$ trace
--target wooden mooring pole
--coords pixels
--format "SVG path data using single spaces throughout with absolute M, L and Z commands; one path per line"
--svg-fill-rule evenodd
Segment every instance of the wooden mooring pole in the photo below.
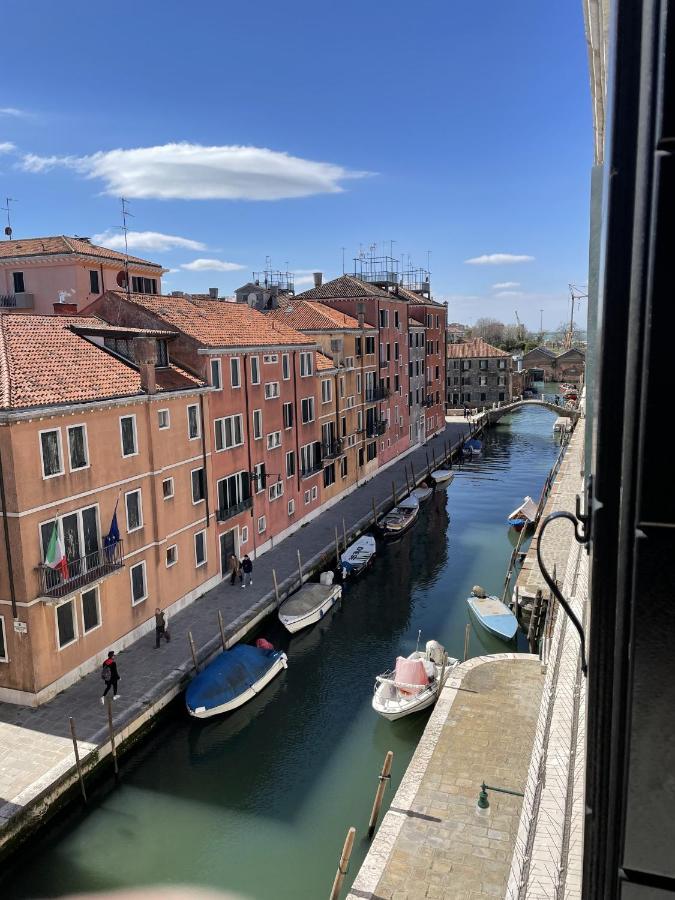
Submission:
M 410 463 L 410 464 L 411 477 L 412 481 L 414 487 L 416 483 L 416 477 L 414 472 L 412 459 L 411 458 Z
M 407 465 L 404 464 L 404 470 L 406 485 L 406 489 L 407 493 L 410 493 L 411 489 L 408 479 Z
M 335 877 L 329 900 L 339 900 L 340 893 L 345 876 L 347 873 L 349 860 L 352 852 L 356 831 L 355 827 L 350 827 L 345 840 L 337 871 Z
M 381 772 L 369 822 L 367 836 L 369 840 L 373 837 L 378 819 L 386 786 L 390 778 L 393 756 L 393 751 L 388 751 L 385 758 Z
M 342 522 L 343 530 L 343 534 L 344 550 L 348 549 L 347 548 L 347 539 L 346 526 L 344 517 L 343 516 Z
M 428 476 L 431 476 L 431 471 L 429 457 L 428 453 L 425 449 L 425 453 L 427 465 L 427 472 Z
M 336 525 L 335 527 L 335 538 L 336 560 L 336 568 L 339 569 L 340 567 L 340 558 L 339 543 L 338 530 Z
M 298 548 L 297 552 L 298 564 L 298 568 L 300 581 L 300 585 L 302 586 L 303 580 L 303 576 L 302 563 L 301 558 L 300 551 Z
M 396 482 L 392 481 L 392 492 L 394 508 L 397 504 L 397 495 L 395 483 Z
M 218 610 L 219 630 L 220 630 L 221 640 L 222 647 L 225 652 L 226 649 L 226 641 L 225 636 L 223 619 L 222 614 L 220 610 Z
M 194 642 L 193 637 L 191 631 L 188 631 L 188 638 L 191 650 L 192 658 L 195 671 L 198 669 L 197 664 L 196 651 Z
M 278 607 L 280 602 L 279 597 L 279 592 L 276 571 L 273 567 L 272 571 L 273 583 L 274 585 L 275 599 L 276 604 Z
M 435 454 L 435 450 L 432 446 L 432 455 L 434 467 L 435 470 L 437 467 L 436 459 Z
M 82 771 L 76 734 L 75 723 L 74 719 L 70 716 L 69 721 L 73 744 L 76 766 L 79 782 L 84 803 L 87 804 L 87 798 Z
M 468 655 L 470 638 L 470 634 L 471 626 L 468 622 L 465 627 L 464 649 L 463 654 L 463 660 L 465 663 L 468 658 Z
M 374 497 L 371 498 L 372 502 L 373 520 L 373 525 L 377 525 L 377 516 Z
M 112 713 L 112 700 L 109 695 L 107 698 L 107 713 L 109 729 L 109 733 L 111 748 L 111 753 L 113 760 L 115 781 L 119 780 L 119 773 L 116 747 Z

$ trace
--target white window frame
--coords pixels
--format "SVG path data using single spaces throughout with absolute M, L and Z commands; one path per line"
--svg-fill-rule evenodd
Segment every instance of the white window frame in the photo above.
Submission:
M 89 468 L 90 466 L 87 425 L 84 423 L 78 423 L 76 424 L 67 426 L 67 438 L 68 454 L 69 472 L 78 472 Z M 69 437 L 70 431 L 77 428 L 82 428 L 84 437 L 84 447 L 86 462 L 84 466 L 73 468 L 72 466 Z
M 5 626 L 5 621 L 4 616 L 0 615 L 0 633 L 3 639 L 2 643 L 4 647 L 4 654 L 0 656 L 0 662 L 9 663 L 7 632 Z
M 281 431 L 275 431 L 267 434 L 267 450 L 270 451 L 278 448 L 282 446 L 281 435 Z
M 295 450 L 291 450 L 285 453 L 285 472 L 288 473 L 288 460 L 289 456 L 293 456 L 294 467 L 294 472 L 291 474 L 286 474 L 286 478 L 291 478 L 295 477 L 296 473 L 297 473 L 295 455 Z
M 282 412 L 284 424 L 284 430 L 289 430 L 293 428 L 293 424 L 295 420 L 294 410 L 294 406 L 292 401 L 290 402 L 284 402 L 282 409 Z M 286 425 L 286 407 L 290 407 L 291 411 L 291 416 L 293 421 L 290 425 Z
M 188 404 L 186 408 L 187 421 L 188 425 L 188 439 L 192 441 L 201 439 L 202 427 L 199 404 Z M 197 434 L 194 436 L 190 436 L 190 409 L 196 409 L 197 413 Z
M 158 425 L 158 430 L 168 430 L 171 426 L 170 410 L 167 408 L 157 409 Z M 164 413 L 166 414 L 166 424 L 164 425 L 161 424 L 160 415 Z
M 282 353 L 282 380 L 290 380 L 291 376 L 290 358 L 290 354 L 286 353 Z
M 323 379 L 321 382 L 321 400 L 322 404 L 326 404 L 331 402 L 332 398 L 332 379 Z
M 255 355 L 249 356 L 251 379 L 251 385 L 259 385 L 261 382 L 261 378 L 260 361 L 259 356 Z M 256 370 L 257 378 L 258 379 L 254 380 L 254 360 Z
M 142 488 L 137 488 L 125 493 L 125 511 L 126 533 L 129 534 L 133 533 L 142 529 L 144 525 L 142 501 Z M 139 494 L 139 500 L 138 504 L 140 524 L 133 528 L 129 529 L 129 512 L 127 502 L 127 498 L 134 494 Z
M 315 399 L 313 395 L 309 397 L 303 398 L 301 400 L 301 420 L 303 425 L 308 424 L 315 421 Z M 304 418 L 302 404 L 306 401 L 311 401 L 311 417 L 307 419 Z
M 253 436 L 254 440 L 262 440 L 263 436 L 263 418 L 261 409 L 254 409 L 252 414 L 253 432 Z
M 312 501 L 314 501 L 318 499 L 318 488 L 316 485 L 311 488 L 311 493 Z
M 205 502 L 206 496 L 206 471 L 204 466 L 199 466 L 190 470 L 190 485 L 191 491 L 192 505 L 197 505 L 200 503 Z M 203 477 L 204 491 L 204 497 L 197 500 L 194 499 L 194 489 L 193 474 L 198 471 L 202 471 L 204 473 Z
M 275 354 L 263 354 L 263 364 L 276 364 L 278 361 L 278 354 L 274 353 Z
M 266 530 L 266 516 L 264 515 L 258 518 L 257 522 L 258 534 L 263 534 Z
M 76 643 L 79 639 L 79 626 L 75 603 L 75 595 L 65 599 L 60 603 L 56 604 L 54 608 L 55 622 L 55 629 L 56 645 L 58 653 Z M 73 639 L 62 645 L 60 643 L 60 637 L 58 619 L 58 609 L 69 603 L 71 604 L 74 636 Z
M 222 362 L 220 358 L 216 357 L 210 357 L 210 382 L 214 390 L 223 390 L 222 369 Z M 217 370 L 217 384 L 214 378 L 214 369 Z
M 132 606 L 136 606 L 146 601 L 149 595 L 148 592 L 147 571 L 146 560 L 141 560 L 141 561 L 129 567 L 130 586 L 131 596 L 131 602 Z M 133 571 L 140 566 L 143 570 L 143 575 L 144 595 L 140 598 L 135 600 L 133 592 Z
M 279 382 L 275 381 L 276 382 L 271 382 L 265 383 L 264 390 L 265 398 L 266 400 L 277 399 L 280 397 L 280 387 Z
M 241 358 L 237 356 L 231 356 L 229 361 L 231 389 L 241 389 Z M 237 375 L 236 379 L 237 383 L 234 383 L 234 369 L 236 368 Z M 236 366 L 232 365 L 236 362 Z
M 97 584 L 83 591 L 80 594 L 80 609 L 82 624 L 82 636 L 87 635 L 95 631 L 102 626 L 101 606 L 99 585 Z M 97 618 L 98 624 L 87 630 L 85 626 L 84 608 L 83 599 L 85 594 L 91 593 L 92 591 L 95 592 L 96 598 Z
M 248 543 L 248 526 L 242 526 L 240 534 L 240 539 L 239 541 L 240 545 Z
M 268 498 L 271 503 L 283 496 L 284 492 L 284 485 L 283 481 L 276 481 L 271 484 L 268 488 Z
M 289 517 L 293 516 L 295 513 L 295 500 L 291 498 L 288 502 L 287 507 L 287 513 Z
M 176 565 L 178 561 L 178 547 L 176 543 L 167 547 L 165 553 L 165 567 L 170 568 Z M 174 552 L 174 558 L 173 562 L 169 562 L 168 557 L 169 552 L 173 550 Z
M 311 351 L 300 352 L 300 377 L 304 378 L 313 376 L 314 372 L 313 361 L 313 355 Z
M 65 463 L 63 454 L 61 428 L 51 428 L 38 431 L 39 449 L 41 462 L 42 478 L 46 480 L 63 475 L 65 472 Z M 44 458 L 43 453 L 42 438 L 42 434 L 56 432 L 57 436 L 58 452 L 59 456 L 60 470 L 50 475 L 45 474 Z
M 120 416 L 119 419 L 120 439 L 121 445 L 122 458 L 130 458 L 139 455 L 138 444 L 138 439 L 136 419 L 136 414 L 127 414 L 129 415 Z M 122 422 L 125 419 L 131 419 L 132 421 L 134 441 L 134 452 L 125 454 L 124 449 Z
M 206 530 L 203 529 L 193 534 L 193 539 L 195 563 L 195 568 L 197 569 L 207 564 L 208 560 L 208 555 L 206 535 Z M 203 538 L 204 559 L 200 562 L 198 561 L 197 552 L 197 539 L 200 534 Z
M 215 419 L 214 420 L 214 445 L 216 452 L 221 452 L 245 445 L 245 437 L 243 415 L 241 413 Z M 233 420 L 238 418 L 240 421 L 240 427 L 241 441 L 227 446 L 226 441 L 225 422 L 229 419 Z M 221 423 L 223 446 L 219 448 L 217 444 L 217 423 Z
M 311 501 L 311 494 L 310 490 L 306 490 L 304 493 L 304 501 L 305 505 L 309 505 Z
M 170 477 L 162 480 L 162 488 L 163 500 L 165 501 L 173 498 L 175 493 L 174 477 Z M 165 495 L 164 490 L 164 484 L 170 483 L 171 487 L 171 493 Z

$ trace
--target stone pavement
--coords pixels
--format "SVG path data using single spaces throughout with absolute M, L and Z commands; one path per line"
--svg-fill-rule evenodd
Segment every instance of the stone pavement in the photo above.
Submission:
M 468 422 L 451 422 L 441 434 L 395 462 L 254 562 L 254 585 L 244 590 L 225 581 L 170 618 L 171 643 L 154 652 L 154 629 L 118 655 L 121 699 L 113 705 L 114 727 L 121 741 L 148 721 L 183 689 L 193 667 L 186 633 L 191 630 L 200 663 L 220 650 L 220 639 L 217 611 L 223 614 L 227 644 L 232 645 L 275 608 L 271 569 L 275 568 L 281 594 L 298 586 L 297 551 L 301 552 L 304 570 L 308 573 L 335 545 L 335 527 L 341 537 L 344 518 L 348 536 L 369 524 L 373 500 L 379 512 L 392 504 L 392 481 L 402 497 L 411 461 L 418 480 L 425 470 L 427 456 L 441 460 L 447 446 L 456 447 L 468 433 Z M 106 712 L 99 702 L 102 685 L 98 668 L 42 706 L 32 708 L 0 703 L 0 847 L 41 812 L 54 796 L 74 781 L 74 758 L 68 717 L 75 718 L 80 754 L 90 766 L 110 751 Z
M 503 654 L 474 658 L 456 669 L 444 688 L 410 764 L 350 892 L 347 900 L 415 900 L 432 897 L 441 900 L 473 900 L 481 897 L 504 897 L 518 830 L 522 798 L 489 790 L 489 811 L 479 816 L 476 807 L 481 782 L 524 792 L 543 685 L 540 661 L 535 655 Z

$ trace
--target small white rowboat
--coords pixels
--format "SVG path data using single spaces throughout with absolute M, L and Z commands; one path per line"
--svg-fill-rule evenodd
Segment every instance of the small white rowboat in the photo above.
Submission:
M 372 707 L 378 714 L 391 721 L 396 720 L 429 707 L 435 703 L 446 680 L 448 671 L 459 664 L 457 659 L 448 658 L 443 647 L 437 641 L 428 641 L 424 651 L 415 651 L 406 658 L 398 657 L 394 671 L 384 673 L 376 678 Z
M 342 588 L 338 585 L 328 585 L 313 583 L 306 583 L 298 591 L 280 605 L 278 615 L 281 622 L 290 633 L 295 633 L 318 622 L 332 607 L 341 598 Z

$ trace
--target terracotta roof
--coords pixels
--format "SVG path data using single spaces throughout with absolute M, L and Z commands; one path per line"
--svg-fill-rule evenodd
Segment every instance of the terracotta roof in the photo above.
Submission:
M 510 357 L 509 353 L 501 350 L 489 344 L 481 338 L 477 338 L 469 341 L 457 343 L 452 343 L 447 345 L 447 354 L 448 358 L 454 358 L 471 359 L 497 357 Z
M 0 242 L 0 261 L 7 258 L 24 257 L 36 257 L 69 254 L 80 254 L 123 263 L 125 258 L 121 252 L 95 245 L 85 239 L 60 235 L 51 237 L 20 239 Z M 129 262 L 154 267 L 161 271 L 162 265 L 129 255 Z
M 359 298 L 363 297 L 390 298 L 390 294 L 376 286 L 350 275 L 344 275 L 297 295 L 295 299 L 310 300 L 326 300 L 338 298 Z
M 337 368 L 333 360 L 328 357 L 322 353 L 317 352 L 316 357 L 316 367 L 317 371 L 336 370 Z
M 40 406 L 93 401 L 142 394 L 139 373 L 134 367 L 75 332 L 72 328 L 90 325 L 100 331 L 101 323 L 99 319 L 70 316 L 52 316 L 5 314 L 0 317 L 0 400 L 2 409 L 20 409 Z M 200 386 L 202 382 L 175 366 L 157 370 L 158 390 L 174 390 Z
M 311 346 L 315 342 L 291 327 L 278 320 L 242 304 L 216 300 L 188 299 L 183 297 L 113 292 L 108 292 L 107 296 L 117 297 L 147 310 L 168 326 L 189 336 L 204 347 L 229 347 L 299 345 Z
M 398 287 L 398 296 L 403 298 L 413 305 L 437 307 L 442 309 L 446 308 L 445 304 L 441 303 L 432 299 L 426 298 L 416 293 L 401 286 Z
M 584 351 L 578 348 L 573 347 L 559 354 L 556 358 L 558 360 L 562 359 L 567 356 L 571 354 L 577 354 L 585 359 L 585 355 Z
M 322 330 L 333 331 L 337 329 L 359 329 L 358 319 L 319 302 L 302 300 L 292 297 L 279 298 L 279 308 L 266 313 L 267 317 L 291 326 L 298 330 Z

